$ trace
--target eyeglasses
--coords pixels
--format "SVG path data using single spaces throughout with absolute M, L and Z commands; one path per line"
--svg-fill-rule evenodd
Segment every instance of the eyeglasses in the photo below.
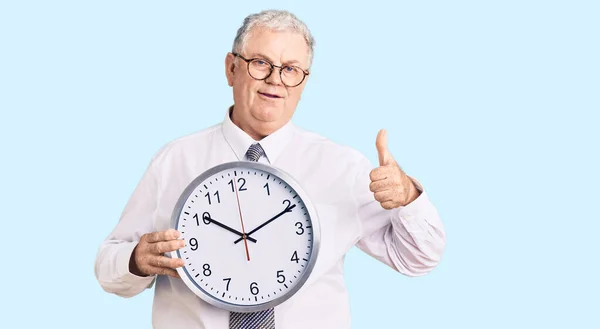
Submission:
M 240 58 L 246 62 L 249 75 L 256 80 L 265 80 L 271 75 L 275 67 L 279 69 L 279 74 L 283 84 L 288 87 L 295 87 L 301 84 L 309 73 L 301 68 L 300 67 L 287 65 L 279 66 L 273 64 L 264 59 L 260 58 L 247 59 L 237 53 L 231 53 L 235 56 Z

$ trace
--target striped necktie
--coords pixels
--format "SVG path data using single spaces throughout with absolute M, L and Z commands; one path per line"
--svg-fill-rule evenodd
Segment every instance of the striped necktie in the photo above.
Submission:
M 265 155 L 264 149 L 263 149 L 259 143 L 253 143 L 249 148 L 246 153 L 246 156 L 249 161 L 252 161 L 257 162 L 260 158 L 260 157 Z
M 263 311 L 248 313 L 231 312 L 229 320 L 229 329 L 275 329 L 274 314 L 274 309 L 272 308 Z M 265 153 L 262 147 L 257 143 L 250 146 L 246 153 L 246 158 L 250 161 L 257 162 Z

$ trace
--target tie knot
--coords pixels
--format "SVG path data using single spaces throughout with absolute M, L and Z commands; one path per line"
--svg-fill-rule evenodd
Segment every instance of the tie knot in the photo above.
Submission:
M 248 160 L 256 162 L 260 157 L 265 155 L 263 148 L 261 147 L 259 143 L 255 143 L 250 146 L 246 153 L 246 158 L 247 156 Z

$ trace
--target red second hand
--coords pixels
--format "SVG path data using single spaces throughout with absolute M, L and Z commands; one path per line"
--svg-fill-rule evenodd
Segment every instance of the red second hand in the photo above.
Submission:
M 247 260 L 250 261 L 250 259 L 248 247 L 245 230 L 243 221 L 242 216 L 241 210 L 238 193 L 237 185 L 234 178 L 233 178 L 236 195 L 236 196 L 240 218 L 242 229 L 242 237 L 244 241 L 247 256 Z

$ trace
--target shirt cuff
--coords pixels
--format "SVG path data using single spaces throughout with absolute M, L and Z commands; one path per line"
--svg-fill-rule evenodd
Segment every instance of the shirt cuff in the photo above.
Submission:
M 128 285 L 132 287 L 140 287 L 144 286 L 148 288 L 152 286 L 154 281 L 155 277 L 154 275 L 148 276 L 139 276 L 134 274 L 130 272 L 129 268 L 129 264 L 132 253 L 134 249 L 137 245 L 137 242 L 130 242 L 124 246 L 120 249 L 116 259 L 117 263 L 117 272 L 118 276 L 124 284 Z
M 428 224 L 426 218 L 433 206 L 422 186 L 417 180 L 409 176 L 409 177 L 414 184 L 420 194 L 417 198 L 407 205 L 397 208 L 395 219 L 399 219 L 408 232 L 422 232 Z

